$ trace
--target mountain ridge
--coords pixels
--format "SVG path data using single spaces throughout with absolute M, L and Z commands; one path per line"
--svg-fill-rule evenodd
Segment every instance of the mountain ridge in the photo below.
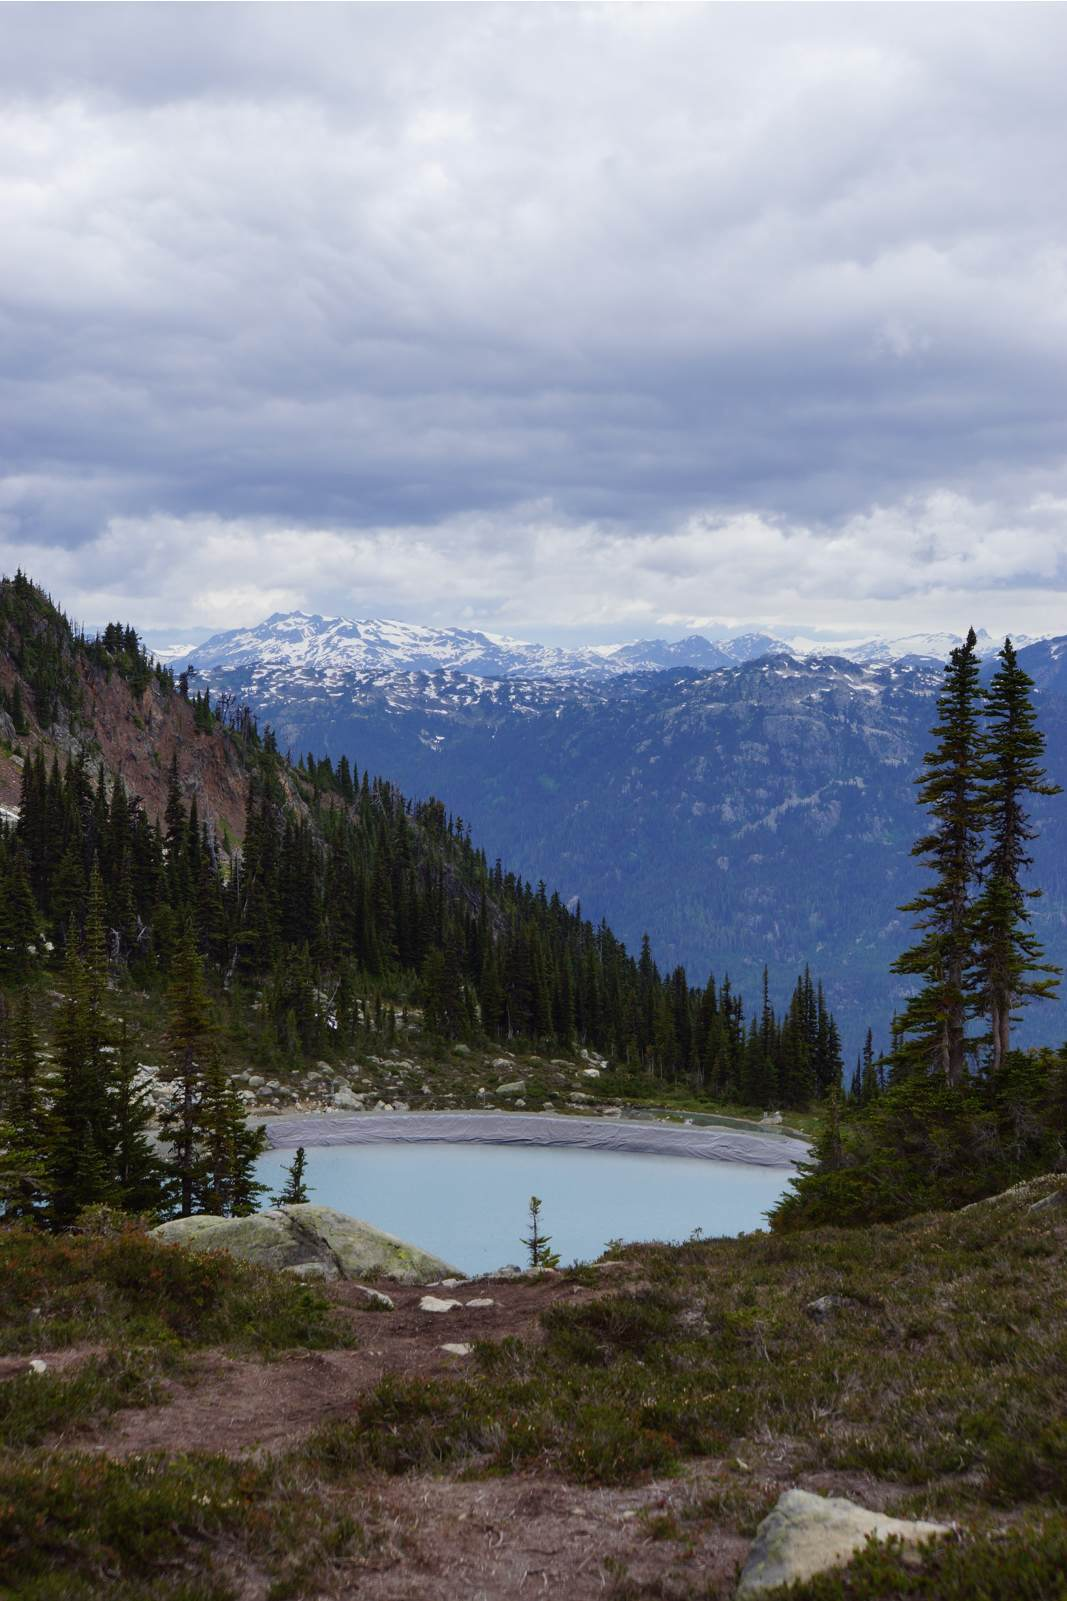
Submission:
M 165 659 L 177 669 L 193 663 L 205 669 L 249 667 L 253 664 L 350 671 L 455 669 L 483 677 L 595 678 L 678 667 L 712 668 L 739 665 L 769 654 L 784 653 L 799 657 L 830 656 L 874 664 L 906 659 L 943 660 L 962 636 L 940 633 L 827 642 L 780 636 L 764 630 L 745 630 L 714 640 L 695 632 L 680 640 L 654 638 L 607 646 L 553 646 L 460 627 L 437 628 L 385 618 L 352 619 L 297 611 L 275 612 L 254 627 L 218 632 L 193 649 L 171 654 Z M 1001 641 L 979 630 L 979 654 L 986 658 L 997 651 Z M 1015 639 L 1018 649 L 1038 642 L 1021 634 Z

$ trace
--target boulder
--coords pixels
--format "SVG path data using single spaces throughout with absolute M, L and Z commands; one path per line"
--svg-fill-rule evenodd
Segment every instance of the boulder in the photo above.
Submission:
M 274 1269 L 303 1269 L 299 1276 L 353 1279 L 386 1278 L 409 1285 L 435 1282 L 458 1271 L 449 1264 L 360 1220 L 321 1205 L 306 1203 L 274 1209 L 243 1218 L 193 1217 L 168 1221 L 152 1231 L 158 1238 L 199 1250 L 221 1249 L 241 1259 Z
M 363 1097 L 355 1094 L 348 1086 L 335 1090 L 332 1096 L 332 1105 L 336 1108 L 346 1110 L 362 1110 L 364 1105 Z
M 223 1250 L 243 1260 L 277 1270 L 321 1260 L 324 1254 L 312 1251 L 307 1242 L 296 1233 L 283 1213 L 275 1210 L 238 1218 L 199 1216 L 169 1220 L 152 1231 L 157 1238 L 199 1250 Z
M 461 1307 L 461 1302 L 455 1299 L 449 1299 L 426 1295 L 419 1300 L 419 1307 L 421 1311 L 438 1314 L 445 1313 Z
M 342 1277 L 347 1279 L 386 1278 L 402 1284 L 421 1284 L 437 1281 L 446 1276 L 459 1274 L 459 1270 L 414 1245 L 397 1238 L 364 1221 L 315 1203 L 304 1203 L 283 1208 L 286 1214 L 300 1230 L 318 1239 L 338 1263 Z
M 953 1532 L 947 1525 L 903 1520 L 871 1512 L 843 1498 L 827 1498 L 794 1488 L 782 1494 L 773 1510 L 760 1525 L 743 1570 L 736 1594 L 740 1598 L 758 1595 L 787 1584 L 808 1579 L 821 1572 L 847 1563 L 872 1537 L 880 1542 L 893 1538 L 911 1546 Z
M 504 1096 L 520 1096 L 524 1095 L 526 1088 L 525 1080 L 517 1080 L 511 1082 L 499 1084 L 496 1090 L 496 1094 Z

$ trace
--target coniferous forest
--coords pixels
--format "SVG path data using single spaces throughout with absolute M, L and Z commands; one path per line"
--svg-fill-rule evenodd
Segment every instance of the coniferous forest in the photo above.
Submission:
M 262 1143 L 246 1125 L 226 1073 L 234 1054 L 293 1067 L 390 1043 L 413 1017 L 431 1040 L 523 1041 L 542 1050 L 591 1048 L 613 1059 L 631 1089 L 653 1097 L 668 1086 L 757 1108 L 805 1108 L 841 1084 L 842 1064 L 838 1030 L 817 981 L 802 972 L 783 1015 L 776 1012 L 766 985 L 753 1010 L 722 975 L 695 986 L 682 968 L 660 972 L 647 937 L 637 957 L 540 883 L 533 887 L 488 860 L 440 801 L 413 802 L 348 759 L 287 758 L 244 708 L 222 704 L 151 662 L 133 629 L 117 624 L 88 640 L 21 573 L 0 588 L 0 636 L 6 659 L 5 706 L 22 758 L 17 814 L 0 832 L 0 979 L 3 989 L 2 1104 L 7 1204 L 66 1225 L 84 1206 L 102 1201 L 136 1210 L 241 1212 L 256 1201 L 251 1173 Z M 127 721 L 141 722 L 145 697 L 154 697 L 172 753 L 159 778 L 157 815 L 103 761 L 91 713 L 110 686 Z M 126 1001 L 131 996 L 156 998 L 175 1093 L 162 1127 L 165 1161 L 148 1141 L 149 1110 L 138 1086 Z M 181 741 L 171 738 L 177 720 L 188 744 L 219 745 L 243 784 L 244 838 L 225 837 L 183 782 Z

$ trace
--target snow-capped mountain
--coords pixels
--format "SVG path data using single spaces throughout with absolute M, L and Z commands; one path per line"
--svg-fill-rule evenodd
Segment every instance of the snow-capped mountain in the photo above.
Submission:
M 783 652 L 799 657 L 831 655 L 871 665 L 910 659 L 943 661 L 963 637 L 945 633 L 819 642 L 796 636 L 785 638 L 763 631 L 748 631 L 713 641 L 697 633 L 678 641 L 655 639 L 605 646 L 556 647 L 462 628 L 435 628 L 388 619 L 351 620 L 296 611 L 274 614 L 255 627 L 216 634 L 191 651 L 176 652 L 169 660 L 182 668 L 192 660 L 201 670 L 240 669 L 256 664 L 296 672 L 433 672 L 445 668 L 485 678 L 583 679 L 680 668 L 711 669 L 740 664 Z M 980 629 L 978 636 L 979 655 L 991 656 L 1002 641 Z M 1014 641 L 1020 649 L 1036 641 L 1022 634 Z
M 569 676 L 606 671 L 601 657 L 591 651 L 569 651 L 459 628 L 438 629 L 387 619 L 353 620 L 294 611 L 274 614 L 255 627 L 218 633 L 198 646 L 192 659 L 203 669 L 234 669 L 256 664 L 294 669 L 350 671 L 432 671 L 442 668 L 461 670 L 480 677 L 537 676 Z M 182 654 L 174 664 L 185 666 L 190 657 Z
M 964 636 L 942 632 L 916 634 L 889 639 L 877 638 L 834 649 L 854 661 L 876 663 L 913 658 L 946 660 L 951 650 L 964 643 Z M 983 658 L 995 655 L 1003 645 L 1003 637 L 993 637 L 983 628 L 976 630 L 978 657 Z M 1018 650 L 1036 642 L 1035 636 L 1020 634 L 1013 637 L 1013 642 Z

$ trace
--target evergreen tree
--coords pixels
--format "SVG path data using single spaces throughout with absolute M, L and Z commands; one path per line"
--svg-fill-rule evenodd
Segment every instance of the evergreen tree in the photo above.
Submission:
M 200 1212 L 211 1215 L 240 1216 L 254 1212 L 255 1199 L 266 1188 L 255 1180 L 255 1164 L 266 1147 L 266 1133 L 262 1124 L 254 1129 L 247 1127 L 242 1105 L 216 1051 L 212 1051 L 201 1079 L 195 1111 L 194 1149 L 194 1198 Z
M 86 1206 L 98 1203 L 111 1204 L 116 1196 L 111 1172 L 114 1142 L 109 1105 L 106 1058 L 94 982 L 88 975 L 84 961 L 70 943 L 64 969 L 64 996 L 56 1031 L 58 1077 L 47 1134 L 47 1159 L 50 1221 L 57 1227 L 69 1226 Z
M 278 1207 L 308 1203 L 309 1190 L 305 1180 L 306 1164 L 306 1155 L 303 1147 L 298 1147 L 291 1162 L 286 1169 L 286 1180 L 281 1190 L 271 1197 L 271 1205 Z
M 1042 765 L 1045 743 L 1031 700 L 1033 682 L 1018 664 L 1016 653 L 1009 638 L 999 654 L 1000 665 L 992 680 L 986 698 L 986 728 L 978 771 L 980 804 L 989 835 L 987 851 L 979 864 L 983 884 L 972 911 L 973 977 L 982 1013 L 988 1020 L 992 1071 L 998 1071 L 1010 1048 L 1011 1025 L 1018 1006 L 1026 1000 L 1054 996 L 1059 969 L 1044 960 L 1042 947 L 1029 927 L 1028 903 L 1041 895 L 1040 889 L 1023 887 L 1022 877 L 1033 862 L 1027 848 L 1036 835 L 1023 802 L 1028 795 L 1050 796 L 1061 792 L 1059 786 L 1049 783 Z
M 521 1243 L 528 1249 L 528 1264 L 531 1271 L 538 1271 L 559 1267 L 559 1255 L 550 1251 L 551 1237 L 540 1233 L 540 1215 L 542 1203 L 539 1197 L 531 1196 L 529 1204 L 529 1234 L 523 1238 Z
M 172 1166 L 177 1179 L 179 1212 L 182 1217 L 192 1215 L 198 1179 L 198 1144 L 200 1104 L 211 1042 L 214 1032 L 201 962 L 191 929 L 186 928 L 178 943 L 173 962 L 169 999 L 169 1022 L 168 1031 L 175 1096 L 161 1121 L 161 1139 L 172 1148 Z
M 155 1214 L 168 1208 L 169 1186 L 164 1166 L 157 1155 L 148 1131 L 155 1118 L 146 1086 L 139 1082 L 138 1069 L 127 1025 L 122 1021 L 119 1048 L 112 1086 L 112 1115 L 114 1130 L 113 1161 L 116 1205 L 130 1212 Z
M 29 992 L 23 989 L 19 995 L 12 1028 L 7 1017 L 0 1040 L 0 1201 L 5 1219 L 38 1216 L 47 1198 L 47 1150 L 43 1120 L 38 1047 Z
M 908 997 L 894 1027 L 901 1037 L 896 1064 L 898 1072 L 937 1070 L 951 1084 L 961 1084 L 967 1070 L 967 1022 L 974 1001 L 970 982 L 970 892 L 978 860 L 983 814 L 978 785 L 981 734 L 979 716 L 981 694 L 975 632 L 970 629 L 965 645 L 952 650 L 938 704 L 938 719 L 932 732 L 938 744 L 924 759 L 924 771 L 919 780 L 919 800 L 930 812 L 933 827 L 913 847 L 912 854 L 924 859 L 934 881 L 900 909 L 917 914 L 918 942 L 894 962 L 893 972 L 920 979 L 919 991 Z

